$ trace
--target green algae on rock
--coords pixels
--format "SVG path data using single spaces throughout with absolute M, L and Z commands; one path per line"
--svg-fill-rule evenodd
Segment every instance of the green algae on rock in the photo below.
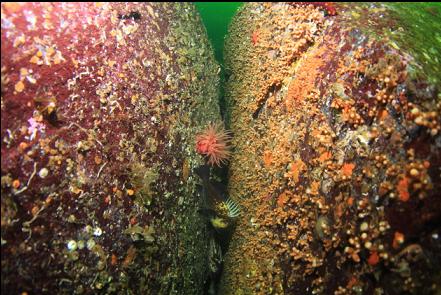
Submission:
M 194 149 L 194 135 L 209 123 L 219 120 L 218 95 L 218 69 L 204 29 L 193 5 L 181 3 L 2 3 L 1 108 L 1 177 L 2 294 L 61 293 L 90 294 L 99 292 L 137 294 L 179 294 L 183 289 L 190 293 L 198 293 L 203 288 L 208 272 L 207 254 L 208 248 L 206 227 L 197 213 L 201 201 L 195 197 L 195 186 L 198 179 L 188 172 L 203 162 Z
M 364 3 L 356 5 L 352 4 L 346 4 L 349 9 L 346 12 L 350 22 L 355 25 L 359 25 L 359 29 L 377 39 L 381 39 L 390 46 L 404 54 L 410 54 L 412 58 L 408 67 L 409 74 L 423 76 L 414 78 L 423 78 L 433 84 L 441 84 L 441 51 L 441 4 L 428 2 L 422 3 L 387 3 L 379 4 Z
M 318 5 L 287 3 L 247 3 L 236 15 L 230 27 L 225 46 L 225 64 L 227 76 L 226 94 L 228 123 L 235 136 L 229 174 L 229 195 L 243 210 L 226 256 L 220 293 L 225 294 L 432 294 L 440 291 L 440 254 L 441 182 L 439 171 L 441 164 L 441 103 L 440 84 L 434 75 L 441 64 L 433 57 L 428 67 L 413 48 L 421 45 L 421 32 L 400 30 L 403 39 L 384 34 L 408 25 L 412 20 L 398 17 L 393 5 L 373 3 L 367 4 L 333 4 L 334 15 L 327 13 Z M 439 24 L 426 17 L 425 26 L 433 27 L 435 35 Z

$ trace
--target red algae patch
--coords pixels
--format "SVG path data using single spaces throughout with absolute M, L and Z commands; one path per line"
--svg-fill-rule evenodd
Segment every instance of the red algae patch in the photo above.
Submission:
M 375 251 L 371 253 L 368 259 L 368 263 L 369 265 L 374 266 L 379 263 L 379 259 L 380 260 L 377 252 Z
M 409 181 L 408 178 L 405 177 L 400 180 L 399 181 L 397 185 L 397 190 L 399 197 L 400 200 L 404 202 L 406 202 L 408 201 L 410 197 L 408 189 L 409 185 Z
M 351 163 L 345 163 L 343 166 L 341 171 L 343 176 L 350 177 L 352 176 L 352 172 L 355 167 L 355 164 Z

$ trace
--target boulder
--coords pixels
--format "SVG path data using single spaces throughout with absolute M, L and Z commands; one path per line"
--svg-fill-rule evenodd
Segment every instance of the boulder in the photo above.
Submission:
M 229 197 L 241 206 L 242 213 L 228 251 L 221 283 L 221 294 L 438 294 L 440 290 L 441 232 L 441 181 L 440 177 L 441 149 L 440 39 L 439 21 L 440 7 L 427 4 L 331 4 L 319 3 L 246 3 L 231 23 L 225 47 L 226 93 L 228 124 L 234 134 L 233 141 L 234 150 L 229 171 Z
M 191 171 L 204 161 L 194 150 L 195 135 L 212 122 L 220 120 L 218 101 L 218 67 L 198 14 L 191 3 L 2 3 L 1 60 L 1 285 L 2 294 L 95 294 L 99 293 L 156 294 L 196 294 L 201 292 L 207 276 L 208 235 L 205 224 L 197 212 L 202 202 L 196 195 L 196 184 L 199 180 Z

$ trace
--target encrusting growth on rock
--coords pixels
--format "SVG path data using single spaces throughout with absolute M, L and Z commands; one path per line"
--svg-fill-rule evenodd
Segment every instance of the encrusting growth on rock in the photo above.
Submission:
M 434 261 L 439 258 L 440 182 L 439 174 L 441 138 L 439 134 L 440 92 L 437 74 L 432 74 L 431 69 L 440 67 L 434 53 L 425 53 L 433 62 L 419 58 L 418 52 L 439 47 L 428 40 L 421 44 L 415 41 L 422 31 L 409 34 L 415 23 L 430 30 L 429 17 L 415 4 L 415 13 L 392 4 L 319 3 L 311 5 L 304 3 L 246 3 L 237 13 L 230 26 L 225 45 L 225 68 L 229 70 L 225 88 L 226 123 L 233 133 L 232 143 L 234 147 L 229 164 L 227 193 L 241 209 L 224 261 L 219 294 L 434 294 L 440 291 L 439 274 L 441 269 Z M 397 36 L 397 28 L 407 33 Z

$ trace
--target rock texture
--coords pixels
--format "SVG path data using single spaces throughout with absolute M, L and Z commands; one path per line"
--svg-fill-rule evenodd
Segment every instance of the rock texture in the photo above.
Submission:
M 225 49 L 227 80 L 226 98 L 229 106 L 229 124 L 234 135 L 233 142 L 235 149 L 229 171 L 229 197 L 241 205 L 242 213 L 227 256 L 221 286 L 221 294 L 440 294 L 441 231 L 441 182 L 440 175 L 441 153 L 441 111 L 439 43 L 439 7 L 418 7 L 411 9 L 385 4 L 341 4 L 247 3 L 237 14 L 231 26 Z M 423 28 L 432 26 L 431 34 L 425 38 Z
M 207 235 L 205 223 L 196 212 L 202 203 L 195 195 L 195 183 L 200 180 L 190 172 L 204 160 L 194 150 L 195 134 L 220 118 L 217 102 L 218 70 L 204 29 L 192 4 L 170 3 L 133 4 L 111 3 L 1 3 L 1 62 L 1 277 L 2 294 L 37 294 L 48 293 L 89 294 L 93 293 L 162 294 L 197 294 L 201 292 L 207 275 Z

